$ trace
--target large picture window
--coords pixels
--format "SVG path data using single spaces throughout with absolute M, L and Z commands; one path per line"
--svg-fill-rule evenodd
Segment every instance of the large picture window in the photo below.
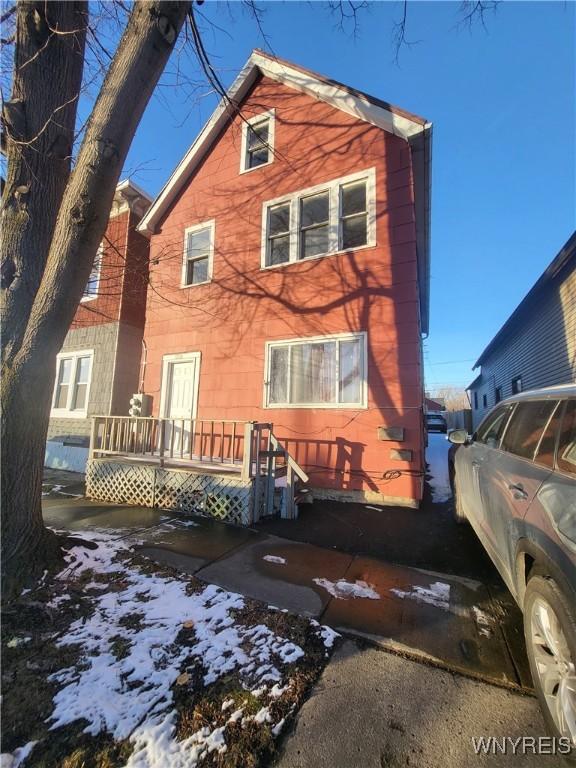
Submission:
M 182 280 L 182 287 L 186 287 L 206 283 L 212 279 L 212 266 L 214 246 L 214 221 L 209 221 L 185 230 L 184 258 Z
M 329 182 L 264 204 L 263 223 L 262 267 L 274 267 L 303 259 L 314 258 L 347 250 L 376 245 L 375 226 L 375 170 L 371 170 Z
M 56 380 L 53 397 L 52 416 L 67 416 L 81 418 L 86 415 L 87 411 L 88 398 L 92 367 L 93 351 L 85 351 L 69 353 L 61 353 L 57 358 Z
M 334 336 L 271 342 L 267 343 L 267 354 L 266 407 L 366 407 L 366 336 L 364 332 Z

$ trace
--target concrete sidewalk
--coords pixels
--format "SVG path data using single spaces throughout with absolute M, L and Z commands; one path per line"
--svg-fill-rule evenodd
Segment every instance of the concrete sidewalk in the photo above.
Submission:
M 506 754 L 475 752 L 473 738 L 494 736 L 501 744 L 504 737 L 514 740 L 523 737 L 537 739 L 547 734 L 536 699 L 418 663 L 347 640 L 338 648 L 283 741 L 280 754 L 274 764 L 278 768 L 429 768 L 463 768 L 467 766 L 503 768 L 555 768 L 566 765 L 565 759 L 559 756 L 533 753 L 529 743 L 525 754 L 513 754 L 510 742 L 506 742 Z
M 44 518 L 51 527 L 71 531 L 98 528 L 127 539 L 145 556 L 195 575 L 199 579 L 294 612 L 314 617 L 348 635 L 363 637 L 417 659 L 425 659 L 433 664 L 506 686 L 530 687 L 530 679 L 521 641 L 517 615 L 513 606 L 493 597 L 487 587 L 479 581 L 390 564 L 377 559 L 354 555 L 285 539 L 199 517 L 182 517 L 156 510 L 88 502 L 84 499 L 49 497 L 44 502 Z

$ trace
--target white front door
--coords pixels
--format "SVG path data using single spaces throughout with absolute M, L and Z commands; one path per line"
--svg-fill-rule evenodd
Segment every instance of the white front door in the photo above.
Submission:
M 162 415 L 167 419 L 165 431 L 165 455 L 177 457 L 189 457 L 191 421 L 196 415 L 198 387 L 199 366 L 200 358 L 199 353 L 182 354 L 164 357 L 162 394 L 163 400 Z

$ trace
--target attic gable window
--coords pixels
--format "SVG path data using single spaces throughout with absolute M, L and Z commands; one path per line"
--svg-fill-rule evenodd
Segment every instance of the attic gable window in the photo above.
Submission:
M 214 246 L 214 220 L 186 228 L 184 238 L 184 253 L 182 275 L 182 288 L 206 283 L 212 279 L 212 269 Z
M 261 263 L 262 268 L 275 267 L 295 261 L 325 256 L 349 250 L 376 246 L 375 211 L 375 169 L 369 170 L 294 193 L 288 197 L 266 202 L 263 207 L 263 233 Z
M 273 160 L 274 134 L 274 110 L 249 118 L 243 123 L 242 134 L 241 173 L 249 171 L 270 164 Z
M 99 290 L 100 277 L 104 250 L 103 242 L 101 243 L 98 248 L 88 280 L 82 297 L 80 302 L 86 302 L 97 298 Z

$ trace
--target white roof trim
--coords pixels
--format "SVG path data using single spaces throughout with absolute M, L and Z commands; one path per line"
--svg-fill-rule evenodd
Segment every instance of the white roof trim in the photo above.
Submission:
M 254 51 L 226 94 L 230 101 L 240 102 L 254 83 L 259 72 L 268 77 L 319 99 L 352 116 L 406 139 L 423 132 L 427 126 L 375 104 L 360 94 L 353 94 L 343 87 L 329 83 L 281 62 L 270 59 L 257 52 Z M 139 224 L 138 230 L 149 235 L 153 234 L 158 221 L 175 198 L 197 165 L 205 155 L 227 120 L 231 110 L 227 100 L 222 99 L 220 103 Z

